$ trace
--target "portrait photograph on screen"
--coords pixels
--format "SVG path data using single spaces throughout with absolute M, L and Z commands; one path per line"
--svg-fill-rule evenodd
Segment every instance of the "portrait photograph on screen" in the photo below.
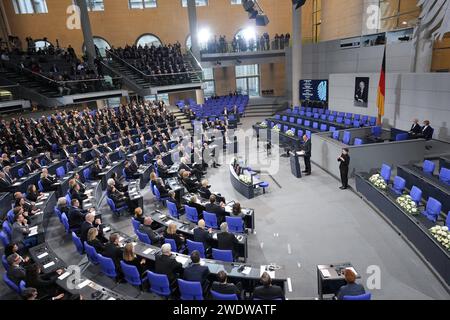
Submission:
M 355 81 L 354 106 L 367 108 L 368 106 L 369 83 L 369 77 L 356 77 Z

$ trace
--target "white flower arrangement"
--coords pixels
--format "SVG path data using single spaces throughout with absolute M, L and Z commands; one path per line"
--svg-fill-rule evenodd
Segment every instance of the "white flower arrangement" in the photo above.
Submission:
M 246 175 L 240 175 L 239 178 L 240 181 L 246 184 L 250 185 L 252 182 L 252 181 L 251 177 L 250 177 Z
M 294 131 L 291 129 L 287 131 L 286 130 L 286 135 L 290 137 L 294 137 L 295 135 Z
M 262 122 L 258 125 L 262 128 L 267 128 L 267 123 L 264 121 Z
M 279 133 L 281 130 L 279 126 L 279 125 L 280 124 L 276 125 L 272 128 L 272 131 L 277 132 Z
M 373 174 L 369 179 L 370 182 L 377 188 L 382 190 L 386 190 L 387 189 L 387 185 L 383 178 L 380 174 Z
M 440 243 L 449 251 L 450 251 L 450 232 L 448 227 L 437 225 L 433 227 L 429 229 L 429 230 L 434 238 Z
M 396 199 L 397 204 L 404 209 L 405 212 L 412 215 L 416 215 L 420 212 L 419 211 L 417 208 L 416 202 L 412 200 L 410 195 L 402 195 Z

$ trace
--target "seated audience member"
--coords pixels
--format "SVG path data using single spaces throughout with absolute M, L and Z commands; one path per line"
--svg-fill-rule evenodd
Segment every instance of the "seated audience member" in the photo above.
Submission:
M 192 169 L 190 165 L 188 165 L 188 158 L 186 157 L 181 157 L 180 160 L 180 164 L 179 169 L 184 169 L 184 170 L 189 172 L 196 177 L 197 180 L 200 180 L 202 175 L 202 172 L 196 168 L 192 167 Z
M 184 237 L 177 233 L 177 225 L 174 223 L 170 223 L 167 229 L 164 233 L 164 238 L 172 239 L 175 240 L 177 247 L 178 251 L 179 250 L 184 246 Z
M 118 191 L 119 190 L 121 192 L 126 192 L 128 191 L 128 187 L 122 183 L 120 177 L 119 178 L 116 172 L 113 172 L 111 176 L 111 179 L 113 179 L 115 183 L 114 185 Z
M 153 187 L 157 185 L 157 182 L 158 178 L 155 172 L 151 172 L 150 175 L 150 182 L 152 193 L 153 191 Z
M 162 179 L 160 178 L 157 179 L 157 183 L 156 185 L 159 192 L 161 198 L 168 198 L 169 196 L 169 192 L 165 186 Z
M 85 193 L 86 191 L 86 186 L 80 178 L 80 177 L 79 173 L 75 172 L 73 175 L 73 180 L 79 185 L 80 189 L 79 191 L 82 193 Z
M 356 275 L 353 271 L 349 269 L 345 269 L 344 272 L 344 276 L 347 284 L 341 287 L 338 292 L 336 296 L 338 300 L 342 300 L 344 296 L 356 296 L 365 294 L 365 290 L 363 286 L 361 284 L 357 284 L 356 281 Z
M 3 169 L 4 175 L 5 173 L 5 178 L 12 184 L 16 182 L 18 180 L 12 176 L 10 172 L 10 166 L 5 166 Z
M 88 233 L 91 228 L 96 228 L 99 232 L 99 237 L 102 237 L 102 229 L 100 228 L 101 224 L 101 220 L 99 218 L 95 219 L 95 214 L 91 212 L 90 212 L 85 215 L 85 221 L 81 224 L 80 231 L 80 239 L 82 242 L 87 241 L 87 239 Z M 102 242 L 107 242 L 105 241 L 104 241 L 102 238 Z
M 210 190 L 210 188 L 208 180 L 205 179 L 201 181 L 201 186 L 198 191 L 201 197 L 205 199 L 209 199 L 212 194 Z
M 69 193 L 72 200 L 76 198 L 79 202 L 80 207 L 82 207 L 83 201 L 89 198 L 87 194 L 81 192 L 80 186 L 76 181 L 75 179 L 71 179 L 69 183 L 70 188 Z
M 12 226 L 11 238 L 11 242 L 17 243 L 18 244 L 20 248 L 26 247 L 30 247 L 36 244 L 36 238 L 34 237 L 28 237 L 30 233 L 31 232 L 26 219 L 24 218 L 23 214 L 19 213 L 19 214 L 15 216 L 15 221 Z
M 68 214 L 66 214 L 68 219 L 70 228 L 72 229 L 79 229 L 85 220 L 86 214 L 89 212 L 86 210 L 81 210 L 79 200 L 74 198 L 71 202 L 71 206 L 69 210 Z
M 217 218 L 219 224 L 224 221 L 225 221 L 226 212 L 224 208 L 225 208 L 225 204 L 223 202 L 219 205 L 216 204 L 216 197 L 215 195 L 211 195 L 209 199 L 210 201 L 211 202 L 205 205 L 206 212 L 212 213 L 216 214 Z
M 62 274 L 62 270 L 58 270 L 54 273 L 45 276 L 41 274 L 41 268 L 36 264 L 30 264 L 25 268 L 26 272 L 25 280 L 27 287 L 31 287 L 37 289 L 38 293 L 38 300 L 42 299 L 44 296 L 48 296 L 52 297 L 57 296 L 61 293 L 61 289 L 59 287 L 56 283 L 57 277 Z
M 0 171 L 0 192 L 7 192 L 11 191 L 12 183 L 6 179 L 5 174 L 4 172 Z
M 421 134 L 418 135 L 418 137 L 423 138 L 426 140 L 430 140 L 433 138 L 433 134 L 434 130 L 430 125 L 430 121 L 426 120 L 423 123 Z
M 137 168 L 135 171 L 134 168 L 129 161 L 126 161 L 125 164 L 124 173 L 125 171 L 126 178 L 131 179 L 138 179 L 139 177 L 139 173 L 137 172 Z
M 140 222 L 140 224 L 143 224 L 144 222 L 145 216 L 144 216 L 142 208 L 139 207 L 134 210 L 134 219 Z
M 146 259 L 140 258 L 137 257 L 134 251 L 134 247 L 133 243 L 129 243 L 125 245 L 123 253 L 123 260 L 126 264 L 131 265 L 136 267 L 140 275 L 141 275 L 142 277 L 146 270 L 146 266 L 147 262 Z
M 199 184 L 198 183 L 191 175 L 189 171 L 184 171 L 182 174 L 182 179 L 183 183 L 188 191 L 188 192 L 192 193 L 196 193 L 197 192 L 199 188 Z
M 105 244 L 102 254 L 105 257 L 111 258 L 116 266 L 116 270 L 120 270 L 120 260 L 122 260 L 123 256 L 123 251 L 119 244 L 119 234 L 115 233 L 114 233 L 110 235 L 109 242 Z
M 90 169 L 91 175 L 91 179 L 94 180 L 98 180 L 100 179 L 100 175 L 99 175 L 102 171 L 103 169 L 99 158 L 97 158 L 94 160 L 94 164 L 93 164 Z
M 220 228 L 221 232 L 217 234 L 218 245 L 218 249 L 223 250 L 231 250 L 233 253 L 233 257 L 237 258 L 236 246 L 240 243 L 239 242 L 234 234 L 228 232 L 228 224 L 225 222 L 220 225 Z
M 195 250 L 190 255 L 191 260 L 191 264 L 186 268 L 184 270 L 183 274 L 183 278 L 187 281 L 200 282 L 204 291 L 206 290 L 209 285 L 208 276 L 210 275 L 210 271 L 208 267 L 200 265 L 200 255 L 199 251 Z
M 217 281 L 214 281 L 211 287 L 211 291 L 214 291 L 221 294 L 236 294 L 239 298 L 242 288 L 241 282 L 236 285 L 237 284 L 227 282 L 228 278 L 227 277 L 227 273 L 222 270 L 218 272 L 217 277 Z
M 241 206 L 239 202 L 235 202 L 232 207 L 232 211 L 230 215 L 230 216 L 235 217 L 239 217 L 243 218 L 244 215 L 243 215 Z
M 177 208 L 178 213 L 184 212 L 184 206 L 182 206 L 180 201 L 176 199 L 176 195 L 174 191 L 170 190 L 168 193 L 169 198 L 168 201 L 175 204 Z
M 96 251 L 98 253 L 103 253 L 105 246 L 97 237 L 98 237 L 98 230 L 95 228 L 90 228 L 87 235 L 87 243 L 93 247 Z
M 158 159 L 157 162 L 157 164 L 158 174 L 160 178 L 165 179 L 169 177 L 170 175 L 168 171 L 169 171 L 168 167 L 164 164 L 162 159 Z
M 31 216 L 37 213 L 38 209 L 35 207 L 33 203 L 27 200 L 26 199 L 21 192 L 15 192 L 14 195 L 15 203 L 14 207 L 21 207 L 26 214 L 24 215 L 27 216 Z
M 190 199 L 190 200 L 187 205 L 190 207 L 195 208 L 197 211 L 199 219 L 202 219 L 203 215 L 203 210 L 204 212 L 205 208 L 202 204 L 200 204 L 196 195 L 193 195 Z
M 212 234 L 212 230 L 211 228 L 207 229 L 205 226 L 205 221 L 201 218 L 198 222 L 198 227 L 194 229 L 193 233 L 195 242 L 200 242 L 204 244 L 205 249 L 207 249 L 211 247 L 212 239 L 213 241 Z
M 135 209 L 137 206 L 136 201 L 132 201 L 129 197 L 125 192 L 121 192 L 115 187 L 115 183 L 114 179 L 110 178 L 107 183 L 108 184 L 107 191 L 107 195 L 114 203 L 117 209 L 125 206 L 126 204 L 128 207 L 129 213 L 133 213 Z
M 419 120 L 414 118 L 413 123 L 409 132 L 410 137 L 416 137 L 422 133 L 422 128 L 419 123 Z
M 163 274 L 167 275 L 170 284 L 174 286 L 177 277 L 183 275 L 183 268 L 182 264 L 176 261 L 175 257 L 172 256 L 170 244 L 163 244 L 161 247 L 161 255 L 157 255 L 155 262 L 155 273 L 159 274 Z
M 24 167 L 23 167 L 25 175 L 29 174 L 37 170 L 33 167 L 32 161 L 31 159 L 27 159 Z
M 58 199 L 56 207 L 60 210 L 61 213 L 65 213 L 67 217 L 68 215 L 70 210 L 68 205 L 67 203 L 67 199 L 64 197 L 62 197 L 58 198 Z
M 152 245 L 154 245 L 159 246 L 163 239 L 163 237 L 157 233 L 152 229 L 152 225 L 153 221 L 151 217 L 145 217 L 143 223 L 139 226 L 138 230 L 142 233 L 146 234 L 148 236 L 151 241 Z
M 47 168 L 45 168 L 43 169 L 40 177 L 42 185 L 44 192 L 56 191 L 57 190 L 57 186 L 54 185 L 57 181 L 56 177 L 53 176 L 49 174 Z
M 20 264 L 22 264 L 22 260 L 19 254 L 15 253 L 13 254 L 12 254 L 7 257 L 7 261 L 9 268 L 7 271 L 7 275 L 9 279 L 17 285 L 19 285 L 20 281 L 25 280 L 26 274 L 25 268 Z
M 284 299 L 284 294 L 280 286 L 272 285 L 272 280 L 270 276 L 267 272 L 264 272 L 260 278 L 260 282 L 262 285 L 255 288 L 253 294 L 253 298 L 264 300 Z
M 74 171 L 77 167 L 77 164 L 73 156 L 69 156 L 67 161 L 66 164 L 66 168 L 68 172 Z
M 27 265 L 30 261 L 30 258 L 27 256 L 23 256 L 23 257 L 18 253 L 21 252 L 21 251 L 18 244 L 11 242 L 10 243 L 10 244 L 5 247 L 4 252 L 5 257 L 8 257 L 13 254 L 17 254 L 20 256 L 21 260 L 20 265 L 23 266 Z
M 32 165 L 33 171 L 37 171 L 41 169 L 42 167 L 41 162 L 40 164 L 39 158 L 35 158 L 33 162 L 32 161 Z M 44 158 L 43 160 L 45 161 Z
M 30 184 L 27 189 L 26 195 L 26 199 L 29 201 L 33 202 L 37 202 L 43 197 L 39 191 L 37 190 L 36 185 L 32 184 Z
M 24 300 L 39 300 L 39 298 L 40 294 L 36 288 L 31 287 L 27 287 L 22 291 L 21 295 Z M 65 298 L 65 294 L 63 293 L 60 294 L 56 296 L 52 297 L 50 297 L 46 296 L 44 300 L 60 300 Z

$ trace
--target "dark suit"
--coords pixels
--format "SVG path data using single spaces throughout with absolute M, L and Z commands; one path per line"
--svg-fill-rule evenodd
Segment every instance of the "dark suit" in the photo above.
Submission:
M 239 243 L 239 242 L 236 237 L 232 233 L 226 232 L 222 232 L 217 234 L 218 244 L 218 249 L 223 250 L 231 250 L 233 253 L 233 257 L 237 257 L 236 248 L 236 247 Z
M 211 195 L 212 194 L 210 190 L 208 189 L 210 188 L 205 187 L 201 186 L 203 187 L 200 187 L 198 191 L 201 197 L 205 199 L 209 199 L 209 198 Z
M 422 132 L 422 128 L 419 124 L 413 123 L 412 127 L 411 125 L 410 133 L 413 135 L 421 134 Z
M 85 200 L 89 197 L 85 194 L 80 192 L 75 190 L 76 189 L 70 189 L 70 193 L 69 191 L 72 200 L 75 199 L 77 199 L 79 201 L 80 205 L 81 207 L 84 199 Z
M 190 202 L 187 204 L 190 207 L 195 208 L 197 211 L 199 218 L 199 220 L 202 216 L 203 218 L 203 212 L 205 209 L 206 208 L 202 205 L 198 203 Z
M 83 221 L 80 228 L 80 238 L 82 242 L 87 241 L 87 236 L 88 232 L 91 228 L 95 228 L 95 226 L 94 225 L 87 222 L 88 221 Z
M 348 154 L 342 154 L 341 156 L 338 160 L 340 163 L 339 167 L 342 186 L 346 188 L 348 187 L 348 173 L 349 169 L 350 157 Z M 341 157 L 345 160 L 343 161 L 342 161 Z
M 234 284 L 232 283 L 225 283 L 213 282 L 212 286 L 211 287 L 211 291 L 214 291 L 221 294 L 235 294 L 239 296 L 240 292 L 239 288 Z
M 121 248 L 117 246 L 110 242 L 108 242 L 105 246 L 103 251 L 102 254 L 104 257 L 107 257 L 112 259 L 116 267 L 116 269 L 119 269 L 120 263 L 123 257 L 123 252 Z
M 161 240 L 162 237 L 155 232 L 151 227 L 143 224 L 141 224 L 138 229 L 138 231 L 147 235 L 151 241 L 152 245 L 158 244 Z
M 311 161 L 310 163 L 312 147 L 310 138 L 304 144 L 303 149 L 305 153 L 304 157 L 305 167 L 305 172 L 307 173 L 311 173 Z
M 212 235 L 207 230 L 203 228 L 202 228 L 199 227 L 195 228 L 193 232 L 194 240 L 195 242 L 199 242 L 203 243 L 204 246 L 206 250 L 206 248 L 211 246 L 212 239 Z
M 70 209 L 67 217 L 69 221 L 69 224 L 70 228 L 80 228 L 83 223 L 85 220 L 86 211 L 81 210 L 80 208 L 72 207 Z
M 281 298 L 284 299 L 284 294 L 281 288 L 281 287 L 274 285 L 267 287 L 262 286 L 256 287 L 253 293 L 253 297 L 256 298 L 263 300 L 272 300 L 277 298 Z
M 365 294 L 365 290 L 363 286 L 360 284 L 354 283 L 352 284 L 348 284 L 341 287 L 338 292 L 337 297 L 340 300 L 342 300 L 344 296 L 356 296 Z
M 427 126 L 422 128 L 422 134 L 423 138 L 427 140 L 431 140 L 433 136 L 434 129 L 430 126 Z
M 166 274 L 169 280 L 169 283 L 173 283 L 176 279 L 177 278 L 177 274 L 183 274 L 183 267 L 181 263 L 177 262 L 175 258 L 171 256 L 161 255 L 160 255 L 156 257 L 155 264 L 155 273 L 160 274 Z
M 205 205 L 205 211 L 207 212 L 216 214 L 218 222 L 218 224 L 219 224 L 226 220 L 225 219 L 226 213 L 225 209 L 220 206 L 216 204 L 209 203 Z
M 206 266 L 202 266 L 199 264 L 193 264 L 188 267 L 184 269 L 183 275 L 184 279 L 188 281 L 199 282 L 201 283 L 203 288 L 208 284 L 207 280 L 210 273 L 209 268 Z
M 11 188 L 11 183 L 6 179 L 0 179 L 0 191 L 5 192 L 9 192 Z
M 24 268 L 20 266 L 15 266 L 17 267 L 10 267 L 7 272 L 7 277 L 17 285 L 19 285 L 19 284 L 21 280 L 25 280 L 26 273 Z
M 57 187 L 53 185 L 53 184 L 57 182 L 56 179 L 50 176 L 45 177 L 47 178 L 42 178 L 41 180 L 44 191 L 44 192 L 55 191 L 57 190 Z

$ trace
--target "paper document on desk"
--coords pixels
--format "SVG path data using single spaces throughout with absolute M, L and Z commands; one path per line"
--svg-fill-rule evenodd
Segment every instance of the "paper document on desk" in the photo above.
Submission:
M 111 228 L 109 227 L 105 227 L 101 230 L 103 230 L 104 233 L 105 231 L 105 233 L 111 230 Z
M 275 278 L 275 271 L 270 271 L 266 270 L 267 265 L 266 267 L 266 265 L 262 265 L 260 268 L 260 275 L 261 277 L 263 273 L 266 272 L 267 272 L 272 279 Z
M 43 202 L 38 202 L 34 204 L 37 206 L 43 205 Z
M 32 236 L 37 235 L 38 232 L 37 227 L 38 226 L 31 228 L 30 227 L 30 232 L 28 236 Z
M 176 256 L 176 261 L 182 264 L 182 265 L 186 265 L 185 264 L 189 259 L 186 257 L 180 256 Z
M 113 297 L 110 297 L 106 300 L 117 300 Z
M 251 267 L 245 267 L 243 271 L 241 273 L 245 275 L 249 275 L 252 269 Z
M 37 256 L 37 257 L 39 260 L 47 256 L 48 256 L 48 252 L 46 252 L 42 253 L 42 254 Z
M 304 156 L 305 155 L 305 151 L 300 151 L 295 153 L 300 156 Z
M 217 240 L 217 233 L 214 233 L 212 236 L 213 239 L 216 240 Z
M 86 280 L 84 281 L 77 286 L 78 289 L 81 289 L 88 285 L 91 281 L 90 280 Z
M 145 250 L 144 249 L 143 254 L 153 254 L 155 250 L 151 248 L 149 248 Z
M 71 273 L 70 272 L 66 272 L 62 274 L 58 277 L 59 280 L 63 280 L 68 277 Z
M 330 271 L 329 273 L 328 269 L 321 269 L 320 271 L 324 278 L 330 278 L 331 276 Z

